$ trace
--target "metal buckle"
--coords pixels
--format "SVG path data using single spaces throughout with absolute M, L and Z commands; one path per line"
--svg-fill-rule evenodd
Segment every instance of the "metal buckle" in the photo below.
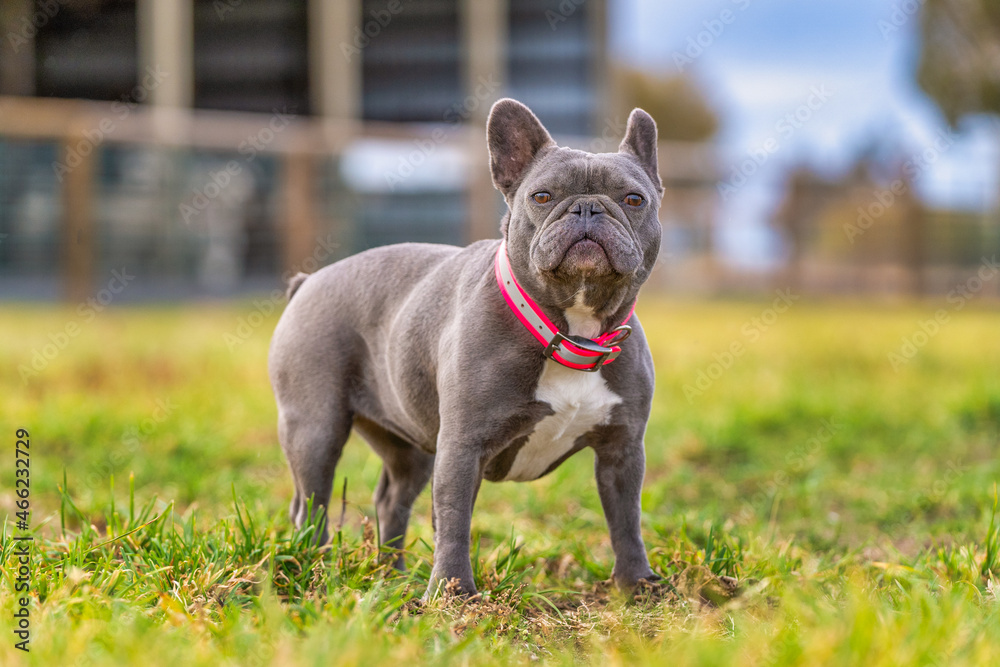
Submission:
M 555 352 L 563 342 L 568 342 L 579 348 L 599 355 L 594 366 L 590 368 L 585 368 L 575 369 L 590 372 L 595 372 L 601 368 L 613 352 L 615 351 L 596 343 L 592 340 L 578 336 L 567 336 L 558 331 L 556 331 L 553 337 L 544 350 L 544 357 L 552 359 Z
M 632 334 L 632 328 L 628 325 L 623 324 L 613 329 L 610 333 L 618 333 L 603 344 L 607 346 L 619 346 Z

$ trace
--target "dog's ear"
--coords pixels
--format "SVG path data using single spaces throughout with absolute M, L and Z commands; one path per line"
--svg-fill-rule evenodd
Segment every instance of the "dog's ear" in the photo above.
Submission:
M 487 124 L 487 133 L 492 180 L 496 188 L 506 197 L 521 180 L 526 170 L 543 148 L 556 144 L 539 120 L 527 106 L 513 99 L 505 98 L 496 102 L 491 109 Z
M 628 153 L 637 158 L 644 171 L 649 175 L 660 194 L 663 190 L 662 185 L 658 172 L 657 153 L 657 130 L 655 122 L 649 114 L 642 109 L 636 108 L 631 112 L 628 120 L 626 134 L 619 147 L 619 152 Z

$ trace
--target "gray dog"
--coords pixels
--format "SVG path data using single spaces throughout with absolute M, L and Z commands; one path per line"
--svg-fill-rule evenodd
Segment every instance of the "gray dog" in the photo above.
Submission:
M 353 427 L 384 461 L 374 500 L 384 545 L 401 548 L 414 501 L 431 478 L 435 551 L 430 590 L 455 577 L 462 593 L 476 593 L 469 556 L 472 510 L 481 481 L 528 481 L 543 477 L 584 446 L 594 448 L 597 483 L 615 554 L 613 581 L 624 589 L 657 577 L 650 568 L 640 530 L 640 492 L 644 474 L 644 437 L 654 385 L 654 370 L 648 346 L 633 308 L 639 290 L 657 259 L 662 234 L 657 214 L 662 191 L 657 167 L 655 122 L 639 108 L 629 116 L 626 135 L 616 153 L 594 154 L 557 146 L 535 115 L 520 102 L 503 98 L 492 107 L 487 126 L 492 179 L 510 207 L 501 223 L 503 240 L 481 241 L 464 248 L 426 244 L 400 244 L 366 251 L 291 281 L 288 306 L 274 332 L 268 369 L 278 405 L 278 433 L 296 485 L 290 513 L 297 526 L 307 520 L 307 500 L 324 513 L 329 501 L 335 468 Z

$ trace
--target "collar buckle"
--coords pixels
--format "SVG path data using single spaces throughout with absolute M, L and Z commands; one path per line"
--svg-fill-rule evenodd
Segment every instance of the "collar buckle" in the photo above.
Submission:
M 632 329 L 626 324 L 633 315 L 635 307 L 634 303 L 621 325 L 595 339 L 561 333 L 518 283 L 510 266 L 506 251 L 506 241 L 502 240 L 497 250 L 494 261 L 494 272 L 500 292 L 513 314 L 544 348 L 543 356 L 567 367 L 581 371 L 596 372 L 618 357 L 621 352 L 620 344 L 631 334 Z
M 602 344 L 609 347 L 619 346 L 631 335 L 632 331 L 631 325 L 622 324 L 609 332 L 606 338 L 603 337 Z
M 618 351 L 597 343 L 590 339 L 580 336 L 570 335 L 568 336 L 557 330 L 545 348 L 543 353 L 546 358 L 551 359 L 563 343 L 567 342 L 578 348 L 594 354 L 594 366 L 576 369 L 588 372 L 595 372 L 601 369 L 612 355 L 616 355 Z M 628 329 L 630 334 L 630 327 L 624 327 Z M 558 362 L 558 359 L 553 359 Z

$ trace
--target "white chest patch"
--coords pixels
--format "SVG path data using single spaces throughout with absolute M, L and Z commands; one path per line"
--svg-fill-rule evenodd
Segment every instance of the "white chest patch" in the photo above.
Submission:
M 576 440 L 599 424 L 606 423 L 614 406 L 622 402 L 622 398 L 609 389 L 600 372 L 585 372 L 565 367 L 549 359 L 543 369 L 534 399 L 549 403 L 555 413 L 542 419 L 518 452 L 504 480 L 513 481 L 527 481 L 537 479 L 556 461 L 571 450 Z M 599 334 L 600 324 L 578 306 L 566 312 L 571 334 L 593 337 Z

